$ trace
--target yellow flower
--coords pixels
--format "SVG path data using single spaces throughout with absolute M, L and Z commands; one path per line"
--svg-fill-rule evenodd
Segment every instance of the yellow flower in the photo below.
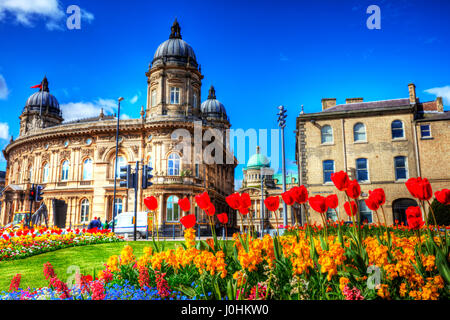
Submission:
M 108 269 L 112 271 L 110 272 L 114 272 L 119 270 L 118 266 L 119 262 L 119 259 L 117 255 L 113 255 L 108 258 L 107 265 Z

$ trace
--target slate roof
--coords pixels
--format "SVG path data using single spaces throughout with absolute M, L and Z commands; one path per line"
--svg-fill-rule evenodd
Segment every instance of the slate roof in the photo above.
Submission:
M 368 110 L 388 108 L 410 106 L 409 98 L 404 98 L 402 99 L 395 99 L 378 101 L 368 102 L 355 103 L 343 104 L 337 105 L 331 108 L 322 111 L 323 113 L 332 112 L 338 112 L 362 110 Z

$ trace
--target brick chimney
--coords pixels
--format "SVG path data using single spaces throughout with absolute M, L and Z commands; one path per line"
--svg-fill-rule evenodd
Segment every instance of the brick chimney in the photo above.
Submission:
M 336 98 L 324 98 L 321 100 L 322 106 L 322 111 L 333 107 L 336 106 Z
M 414 83 L 410 83 L 409 85 L 408 83 L 409 96 L 410 104 L 415 104 L 416 102 L 416 94 L 415 87 Z
M 436 108 L 438 112 L 443 112 L 443 101 L 442 97 L 437 97 L 436 100 Z
M 346 100 L 346 104 L 353 103 L 361 103 L 363 102 L 363 98 L 362 97 L 360 98 L 347 98 Z

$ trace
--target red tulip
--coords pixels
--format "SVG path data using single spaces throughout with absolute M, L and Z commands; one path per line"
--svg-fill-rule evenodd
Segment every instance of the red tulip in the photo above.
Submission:
M 190 202 L 188 198 L 186 197 L 182 199 L 180 199 L 178 200 L 178 204 L 181 210 L 187 212 L 190 210 Z
M 211 202 L 209 206 L 208 207 L 208 208 L 205 209 L 206 214 L 209 216 L 214 216 L 215 212 L 215 207 Z
M 347 173 L 343 171 L 338 171 L 340 172 L 332 173 L 331 175 L 331 179 L 338 190 L 342 191 L 346 189 L 350 181 Z
M 344 207 L 345 210 L 348 216 L 356 216 L 357 210 L 357 205 L 355 201 L 350 201 L 352 202 L 345 202 Z
M 385 203 L 386 198 L 384 190 L 382 188 L 378 188 L 371 191 L 369 191 L 369 198 L 372 198 L 372 202 L 373 201 L 379 206 L 384 205 Z
M 419 207 L 415 206 L 412 206 L 407 209 L 406 210 L 407 221 L 409 229 L 416 230 L 423 226 L 424 222 L 422 218 L 422 215 Z
M 441 191 L 437 191 L 435 192 L 435 196 L 438 202 L 439 202 L 445 205 L 450 205 L 450 190 L 448 189 L 442 189 Z
M 405 184 L 408 190 L 411 194 L 413 197 L 418 198 L 418 199 L 423 201 L 428 200 L 432 197 L 432 190 L 431 185 L 426 177 L 423 179 L 420 177 L 416 178 L 409 178 Z
M 250 207 L 251 205 L 251 201 L 250 197 L 248 193 L 242 193 L 241 196 L 241 206 L 246 207 Z
M 247 215 L 249 212 L 249 208 L 247 207 L 241 207 L 237 210 L 243 215 Z
M 273 212 L 279 209 L 279 206 L 280 200 L 278 196 L 268 196 L 264 201 L 264 203 L 266 207 L 268 210 Z
M 221 214 L 217 214 L 217 217 L 220 223 L 223 224 L 227 224 L 228 220 L 228 216 L 227 213 L 219 213 Z
M 367 206 L 370 210 L 377 211 L 379 208 L 379 206 L 377 202 L 374 198 L 374 197 L 369 196 L 369 198 L 364 200 Z
M 206 191 L 199 195 L 196 195 L 195 198 L 197 205 L 201 208 L 199 209 L 205 210 L 209 207 L 210 203 L 211 203 L 210 198 L 207 192 Z
M 295 201 L 292 194 L 291 190 L 285 191 L 287 192 L 282 193 L 282 198 L 285 203 L 290 206 L 294 204 Z
M 328 195 L 326 198 L 326 204 L 329 208 L 333 209 L 337 208 L 338 204 L 338 199 L 337 195 L 333 194 L 332 195 Z
M 309 198 L 309 203 L 313 210 L 320 213 L 324 213 L 326 212 L 328 208 L 326 202 L 326 198 L 322 196 L 318 195 Z
M 153 196 L 148 197 L 144 198 L 144 203 L 147 208 L 151 211 L 153 211 L 157 209 L 158 205 L 157 199 Z
M 299 186 L 296 186 L 291 188 L 290 191 L 295 202 L 299 204 L 306 203 L 308 200 L 308 192 L 305 186 L 303 185 Z
M 355 199 L 359 197 L 361 193 L 361 189 L 359 183 L 356 181 L 358 180 L 352 180 L 348 182 L 347 186 L 346 193 L 350 198 Z
M 195 214 L 192 214 L 184 216 L 180 219 L 180 221 L 184 227 L 188 229 L 188 228 L 192 228 L 195 224 L 196 222 L 196 218 Z
M 236 192 L 226 197 L 226 201 L 227 203 L 232 209 L 237 210 L 240 208 L 241 204 L 241 196 Z

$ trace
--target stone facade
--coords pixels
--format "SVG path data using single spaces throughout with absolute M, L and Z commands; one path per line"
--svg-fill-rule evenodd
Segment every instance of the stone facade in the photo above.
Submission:
M 229 228 L 236 224 L 235 217 L 226 204 L 225 197 L 234 191 L 234 169 L 237 164 L 234 156 L 232 163 L 206 164 L 201 156 L 208 143 L 201 140 L 207 130 L 213 129 L 220 133 L 230 127 L 228 120 L 210 118 L 200 111 L 200 94 L 202 74 L 198 68 L 190 65 L 186 64 L 152 64 L 147 72 L 148 82 L 148 106 L 141 109 L 141 119 L 120 120 L 118 157 L 120 166 L 130 164 L 134 169 L 136 161 L 153 166 L 153 185 L 144 191 L 139 184 L 137 211 L 146 211 L 142 199 L 153 194 L 159 202 L 158 221 L 160 225 L 177 224 L 182 213 L 172 208 L 177 206 L 177 199 L 187 196 L 191 201 L 191 213 L 197 213 L 199 222 L 207 224 L 207 219 L 194 204 L 194 196 L 204 191 L 208 192 L 218 212 L 230 212 Z M 29 211 L 28 191 L 33 183 L 45 186 L 43 199 L 49 210 L 49 220 L 52 225 L 56 205 L 64 208 L 65 222 L 60 227 L 82 227 L 95 217 L 100 217 L 102 221 L 112 220 L 117 118 L 113 116 L 105 116 L 102 111 L 98 117 L 51 125 L 40 126 L 50 115 L 44 112 L 36 114 L 38 108 L 27 105 L 21 116 L 21 126 L 29 123 L 28 117 L 41 117 L 32 130 L 21 128 L 21 135 L 9 144 L 3 152 L 7 161 L 6 186 L 2 194 L 2 208 L 0 218 L 0 226 L 11 222 L 15 212 Z M 120 187 L 117 179 L 117 211 L 134 211 L 134 190 Z M 172 137 L 175 130 L 188 133 L 193 137 L 200 134 L 200 151 L 193 138 L 188 144 L 191 148 L 191 154 L 187 149 L 179 148 L 179 140 Z M 170 87 L 178 88 L 179 100 L 171 104 Z M 217 154 L 230 157 L 228 150 L 224 147 Z M 152 105 L 152 90 L 156 92 L 157 102 Z M 224 146 L 226 141 L 219 135 L 218 143 Z M 193 104 L 193 92 L 198 95 L 196 105 Z M 36 209 L 37 204 L 33 203 L 32 212 Z
M 249 194 L 252 204 L 248 214 L 238 221 L 240 229 L 247 228 L 251 225 L 251 217 L 255 230 L 258 232 L 269 229 L 275 230 L 277 225 L 283 225 L 283 202 L 280 195 L 283 193 L 282 184 L 282 174 L 274 174 L 274 170 L 270 166 L 268 158 L 260 153 L 259 147 L 257 147 L 257 152 L 249 160 L 245 169 L 243 169 L 243 179 L 242 186 L 239 190 L 240 193 L 245 192 Z M 263 203 L 263 199 L 271 196 L 276 196 L 280 197 L 280 204 L 278 213 L 268 212 Z M 288 208 L 287 216 L 289 225 L 294 225 L 296 221 L 301 222 L 300 211 L 300 207 L 296 205 Z M 286 178 L 286 191 L 299 183 L 297 174 L 288 174 Z M 260 161 L 254 161 L 255 159 Z
M 322 113 L 300 114 L 297 119 L 296 148 L 296 158 L 298 162 L 300 182 L 308 188 L 310 196 L 337 193 L 340 205 L 340 218 L 348 220 L 342 205 L 346 200 L 344 193 L 338 191 L 327 177 L 331 172 L 346 171 L 352 179 L 359 179 L 362 192 L 361 200 L 367 198 L 369 190 L 384 188 L 386 195 L 385 215 L 389 224 L 405 221 L 404 209 L 415 203 L 404 184 L 408 178 L 420 176 L 429 178 L 434 191 L 450 186 L 450 171 L 448 160 L 450 150 L 447 141 L 450 141 L 449 112 L 443 112 L 441 97 L 434 101 L 421 103 L 416 97 L 414 84 L 409 84 L 408 89 L 409 97 L 404 99 L 377 101 L 364 103 L 361 98 L 346 99 L 346 104 L 336 106 L 336 99 L 322 99 Z M 429 138 L 420 138 L 420 124 L 430 124 L 433 135 Z M 376 215 L 367 209 L 362 200 L 361 205 L 368 221 L 378 222 Z M 321 223 L 320 216 L 310 209 L 313 222 Z

